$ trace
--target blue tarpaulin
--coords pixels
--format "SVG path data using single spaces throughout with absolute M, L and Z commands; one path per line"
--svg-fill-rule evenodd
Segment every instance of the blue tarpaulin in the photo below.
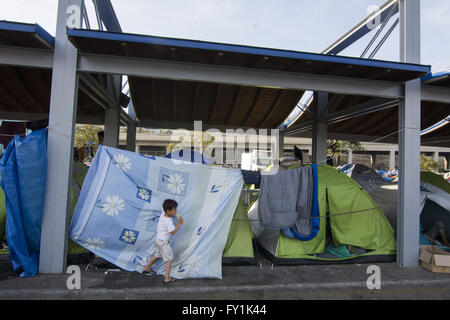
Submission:
M 0 172 L 1 176 L 0 185 L 5 194 L 6 208 L 6 235 L 10 256 L 10 260 L 15 271 L 22 269 L 21 277 L 31 277 L 36 275 L 38 270 L 42 219 L 45 191 L 47 151 L 47 129 L 41 129 L 22 138 L 16 135 L 9 143 L 0 162 Z

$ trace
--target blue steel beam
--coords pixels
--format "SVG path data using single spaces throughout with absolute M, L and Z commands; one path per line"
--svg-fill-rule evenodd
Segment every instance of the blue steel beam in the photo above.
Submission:
M 335 55 L 341 52 L 373 30 L 371 22 L 379 18 L 378 22 L 381 25 L 385 25 L 392 16 L 399 12 L 398 1 L 394 0 L 390 0 L 381 6 L 380 9 L 368 16 L 359 23 L 322 52 L 322 54 L 326 54 Z M 303 111 L 297 104 L 296 108 L 299 108 L 298 112 L 292 116 L 291 120 L 286 119 L 278 128 L 282 130 L 289 127 L 297 121 L 303 113 Z M 305 105 L 309 103 L 314 98 L 312 94 Z M 295 111 L 295 107 L 293 111 Z
M 390 17 L 398 12 L 397 1 L 388 1 L 377 11 L 370 15 L 364 19 L 353 28 L 349 31 L 343 36 L 336 41 L 329 47 L 325 49 L 323 53 L 328 54 L 338 54 L 373 30 L 372 24 L 369 23 L 374 20 L 379 18 L 379 23 L 383 24 L 386 19 L 390 19 Z M 390 10 L 393 9 L 393 12 Z
M 121 33 L 122 31 L 121 27 L 116 15 L 113 7 L 110 1 L 111 0 L 93 0 L 95 7 L 98 11 L 101 20 L 105 26 L 108 31 Z

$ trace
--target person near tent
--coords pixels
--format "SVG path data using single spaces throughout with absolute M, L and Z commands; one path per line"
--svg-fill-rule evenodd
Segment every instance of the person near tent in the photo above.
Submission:
M 172 262 L 174 258 L 172 249 L 170 245 L 170 236 L 176 233 L 184 222 L 181 216 L 176 213 L 178 205 L 176 201 L 171 199 L 166 199 L 163 204 L 164 213 L 160 216 L 158 224 L 155 243 L 156 251 L 144 268 L 144 273 L 156 274 L 151 268 L 152 265 L 157 259 L 162 258 L 165 263 L 166 261 L 166 269 L 164 283 L 169 283 L 175 281 L 175 279 L 170 277 L 170 273 Z M 173 225 L 172 219 L 176 214 L 178 218 L 178 222 L 176 226 Z
M 332 157 L 331 156 L 327 156 L 326 160 L 326 164 L 330 166 L 334 166 L 334 162 Z
M 437 245 L 442 245 L 442 244 L 447 247 L 450 247 L 450 242 L 447 240 L 445 231 L 445 227 L 442 221 L 437 221 L 433 223 L 433 225 L 425 232 L 423 232 L 423 235 L 430 244 Z M 443 243 L 441 243 L 438 239 L 439 235 Z
M 103 145 L 104 137 L 104 131 L 99 131 L 97 134 L 99 142 L 99 145 Z

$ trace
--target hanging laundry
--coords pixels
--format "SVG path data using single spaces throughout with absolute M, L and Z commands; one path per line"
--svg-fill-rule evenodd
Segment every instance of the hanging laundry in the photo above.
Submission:
M 279 171 L 274 175 L 262 175 L 259 199 L 258 204 L 259 217 L 262 227 L 269 228 L 290 229 L 283 232 L 286 234 L 293 235 L 299 239 L 305 241 L 310 240 L 318 234 L 320 222 L 319 219 L 311 219 L 319 216 L 317 188 L 318 184 L 317 165 L 299 167 L 291 170 Z
M 298 220 L 294 227 L 290 228 L 295 237 L 302 241 L 308 241 L 313 239 L 318 233 L 320 229 L 320 220 L 319 218 L 320 214 L 318 198 L 318 169 L 316 163 L 310 166 L 312 169 L 313 189 L 311 209 L 310 214 L 306 211 L 301 212 Z
M 85 179 L 70 227 L 70 238 L 82 246 L 109 262 L 125 270 L 141 272 L 156 250 L 154 245 L 158 221 L 162 211 L 162 204 L 165 199 L 174 199 L 178 204 L 178 212 L 183 218 L 184 224 L 171 240 L 174 256 L 171 272 L 171 276 L 178 279 L 187 278 L 221 278 L 222 256 L 233 216 L 237 206 L 243 182 L 240 170 L 223 168 L 164 158 L 149 156 L 104 146 L 100 146 Z M 165 265 L 158 261 L 153 265 L 153 269 L 162 276 L 165 271 Z

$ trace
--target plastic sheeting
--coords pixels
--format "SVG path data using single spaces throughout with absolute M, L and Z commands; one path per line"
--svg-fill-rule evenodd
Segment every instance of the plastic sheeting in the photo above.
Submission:
M 1 176 L 0 185 L 5 194 L 6 208 L 6 237 L 10 254 L 10 260 L 15 271 L 23 270 L 19 277 L 31 277 L 36 275 L 38 270 L 41 230 L 45 190 L 47 154 L 47 130 L 43 129 L 34 132 L 23 138 L 16 135 L 10 142 L 0 162 L 0 172 Z
M 383 176 L 383 175 L 372 169 L 366 166 L 359 164 L 349 164 L 339 169 L 341 171 L 355 180 L 358 184 L 362 186 L 366 192 L 370 193 L 380 187 L 387 184 L 387 182 Z

